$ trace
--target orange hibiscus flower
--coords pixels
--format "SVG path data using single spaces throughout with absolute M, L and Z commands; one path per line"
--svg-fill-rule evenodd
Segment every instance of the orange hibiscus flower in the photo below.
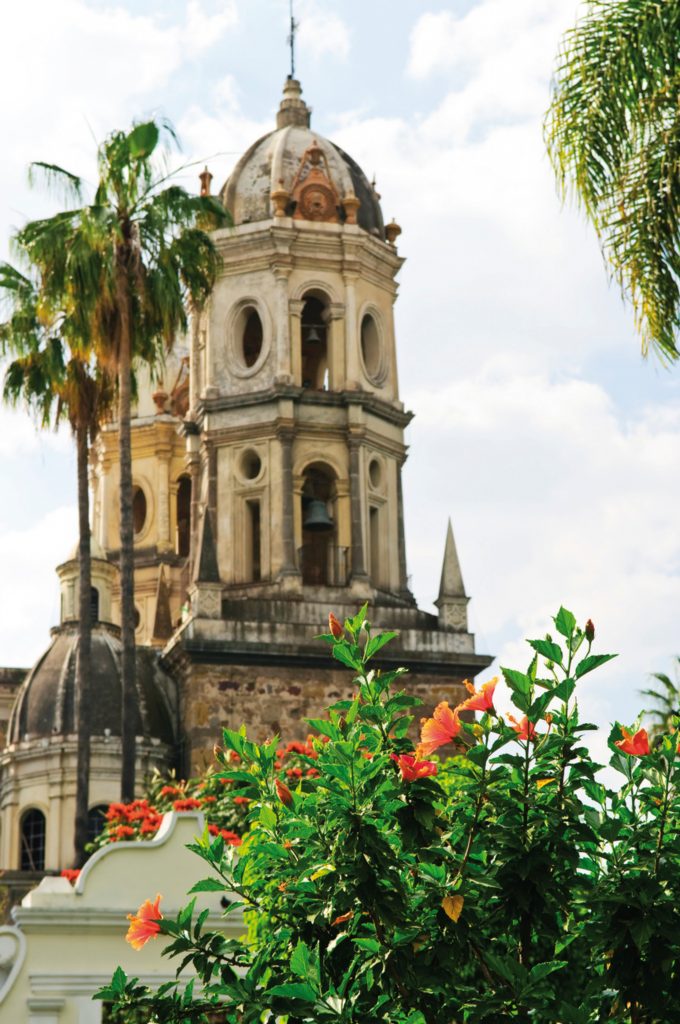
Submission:
M 513 715 L 509 714 L 507 716 L 519 740 L 530 741 L 535 741 L 537 736 L 535 723 L 529 721 L 526 715 L 518 722 Z
M 476 690 L 472 684 L 466 681 L 465 685 L 471 696 L 464 701 L 461 706 L 461 710 L 489 712 L 494 711 L 493 698 L 495 689 L 498 683 L 498 678 L 496 677 L 481 685 L 480 690 Z
M 615 741 L 614 745 L 624 753 L 635 756 L 645 756 L 650 753 L 650 749 L 647 731 L 643 728 L 639 729 L 633 736 L 626 728 L 620 727 L 623 737 L 620 741 Z
M 139 909 L 136 915 L 128 915 L 128 919 L 131 923 L 125 938 L 135 950 L 140 950 L 148 940 L 157 936 L 161 930 L 160 921 L 163 916 L 160 912 L 159 907 L 161 897 L 158 893 L 154 902 L 146 900 Z
M 399 766 L 403 780 L 407 782 L 412 782 L 418 779 L 423 778 L 437 774 L 437 765 L 433 762 L 425 760 L 417 760 L 416 754 L 403 754 L 399 755 L 392 753 L 390 756 Z
M 421 738 L 415 752 L 416 760 L 426 757 L 439 747 L 452 741 L 459 733 L 462 727 L 459 717 L 459 708 L 451 710 L 447 701 L 443 701 L 435 708 L 432 718 L 422 720 Z

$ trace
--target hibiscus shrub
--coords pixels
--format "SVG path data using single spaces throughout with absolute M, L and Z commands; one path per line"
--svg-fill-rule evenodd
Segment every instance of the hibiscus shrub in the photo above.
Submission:
M 680 766 L 677 736 L 667 735 L 651 750 L 646 733 L 615 726 L 610 734 L 611 764 L 622 780 L 619 788 L 608 789 L 581 738 L 592 726 L 580 722 L 575 690 L 581 679 L 613 656 L 593 653 L 594 630 L 590 621 L 582 629 L 564 608 L 554 617 L 556 635 L 529 642 L 534 654 L 526 672 L 502 669 L 517 715 L 506 720 L 495 709 L 493 679 L 452 710 L 444 701 L 423 724 L 416 750 L 409 737 L 415 699 L 394 687 L 402 672 L 371 669 L 372 658 L 394 634 L 373 634 L 363 611 L 343 625 L 331 618 L 328 640 L 333 656 L 356 674 L 356 698 L 332 705 L 326 717 L 308 723 L 321 735 L 301 759 L 316 771 L 312 777 L 280 779 L 276 740 L 257 746 L 241 732 L 224 731 L 221 774 L 233 791 L 247 798 L 248 830 L 238 851 L 207 831 L 192 847 L 212 870 L 191 892 L 223 890 L 227 915 L 243 908 L 257 915 L 258 926 L 240 941 L 209 931 L 191 903 L 175 919 L 163 918 L 158 904 L 134 917 L 131 931 L 137 942 L 161 934 L 170 940 L 164 953 L 195 969 L 201 988 L 179 982 L 156 993 L 118 969 L 102 997 L 161 1022 L 225 1021 L 246 1024 L 284 1020 L 291 1024 L 496 1024 L 523 1021 L 587 1024 L 603 1021 L 649 1024 L 676 1020 L 680 983 Z M 458 752 L 442 763 L 430 757 L 452 740 Z

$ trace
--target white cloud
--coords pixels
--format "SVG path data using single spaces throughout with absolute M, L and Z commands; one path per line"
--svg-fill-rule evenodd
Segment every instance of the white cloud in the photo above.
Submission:
M 49 642 L 49 628 L 59 622 L 58 582 L 54 570 L 56 564 L 66 558 L 73 545 L 73 529 L 77 519 L 75 507 L 60 507 L 50 511 L 26 528 L 0 531 L 0 563 L 3 567 L 3 579 L 9 582 L 3 586 L 3 601 L 0 619 L 0 650 L 2 654 L 2 664 L 29 667 Z
M 327 56 L 333 56 L 343 61 L 348 57 L 350 48 L 350 31 L 345 21 L 329 5 L 319 3 L 315 0 L 305 0 L 296 12 L 299 25 L 297 36 L 300 52 L 312 56 L 315 61 Z

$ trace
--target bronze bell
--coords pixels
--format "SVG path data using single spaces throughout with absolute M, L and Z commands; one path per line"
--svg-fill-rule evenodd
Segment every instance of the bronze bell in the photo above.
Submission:
M 318 532 L 324 532 L 332 530 L 334 525 L 332 519 L 329 517 L 325 502 L 318 499 L 310 499 L 306 504 L 303 521 L 303 529 Z
M 312 325 L 307 328 L 306 335 L 306 343 L 317 344 L 321 342 L 322 338 L 317 325 Z

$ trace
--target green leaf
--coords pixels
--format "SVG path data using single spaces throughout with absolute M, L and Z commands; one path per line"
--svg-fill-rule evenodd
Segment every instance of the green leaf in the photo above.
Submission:
M 272 829 L 276 826 L 277 822 L 276 814 L 272 808 L 267 805 L 263 805 L 260 809 L 259 818 L 260 823 L 266 828 Z
M 555 627 L 564 637 L 569 638 L 572 636 L 576 627 L 576 620 L 574 614 L 561 606 L 557 614 L 554 618 Z
M 398 636 L 398 632 L 383 632 L 371 638 L 367 643 L 364 654 L 364 660 L 367 661 L 372 657 L 384 646 L 393 639 Z
M 565 702 L 570 700 L 575 688 L 575 679 L 568 677 L 561 681 L 552 692 L 552 695 Z
M 532 682 L 529 676 L 516 670 L 501 667 L 502 674 L 512 694 L 512 702 L 518 709 L 526 713 L 528 711 L 531 701 Z
M 302 978 L 309 980 L 315 977 L 315 972 L 312 966 L 311 960 L 311 956 L 309 948 L 303 941 L 299 941 L 292 954 L 290 960 L 290 968 L 293 973 Z
M 208 877 L 197 882 L 188 890 L 188 893 L 209 892 L 226 891 L 227 888 L 224 882 L 220 879 Z
M 532 640 L 527 641 L 532 648 L 538 653 L 550 661 L 561 665 L 562 661 L 562 652 L 560 647 L 554 642 L 542 639 Z
M 587 673 L 606 663 L 616 657 L 616 654 L 601 654 L 599 655 L 590 655 L 586 657 L 576 666 L 575 673 L 576 679 L 580 678 Z
M 285 984 L 276 985 L 266 990 L 265 995 L 273 997 L 279 997 L 313 1003 L 316 1001 L 317 995 L 314 989 L 309 984 L 301 983 L 283 983 Z
M 361 659 L 353 655 L 344 642 L 334 645 L 332 649 L 332 656 L 346 666 L 360 672 L 362 666 Z
M 560 960 L 556 961 L 539 963 L 533 966 L 529 973 L 529 982 L 535 982 L 539 981 L 567 965 L 567 961 Z
M 352 940 L 356 946 L 370 953 L 379 953 L 381 947 L 379 942 L 372 938 L 357 938 Z
M 153 120 L 148 122 L 136 125 L 128 135 L 128 140 L 130 156 L 134 159 L 139 159 L 143 160 L 150 156 L 158 143 L 159 137 L 159 129 L 157 125 Z

